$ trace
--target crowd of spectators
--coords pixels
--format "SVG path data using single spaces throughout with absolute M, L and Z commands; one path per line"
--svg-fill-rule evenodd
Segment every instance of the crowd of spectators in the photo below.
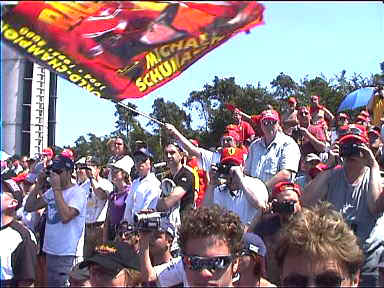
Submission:
M 76 155 L 68 148 L 55 155 L 49 146 L 33 159 L 15 156 L 2 162 L 2 237 L 7 243 L 6 248 L 1 248 L 1 283 L 7 287 L 35 285 L 39 286 L 150 287 L 228 286 L 249 287 L 300 286 L 351 286 L 370 287 L 384 285 L 384 201 L 382 173 L 384 166 L 382 118 L 378 121 L 380 107 L 375 106 L 384 95 L 379 88 L 373 95 L 373 100 L 354 117 L 345 112 L 334 115 L 322 104 L 319 95 L 310 95 L 310 106 L 301 105 L 294 97 L 288 98 L 285 111 L 276 111 L 270 106 L 258 115 L 249 116 L 237 108 L 233 110 L 233 122 L 228 124 L 220 140 L 219 147 L 213 150 L 201 147 L 196 139 L 189 139 L 168 122 L 163 128 L 167 134 L 167 143 L 163 146 L 164 162 L 154 164 L 154 155 L 146 143 L 138 140 L 132 152 L 121 137 L 112 138 L 107 142 L 110 157 L 107 163 L 102 163 L 98 154 Z

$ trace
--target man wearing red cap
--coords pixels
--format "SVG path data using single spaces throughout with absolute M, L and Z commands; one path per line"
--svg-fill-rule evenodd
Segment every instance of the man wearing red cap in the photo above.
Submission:
M 234 124 L 231 125 L 235 126 L 236 131 L 239 135 L 239 143 L 242 144 L 247 145 L 247 146 L 254 140 L 255 136 L 255 132 L 251 125 L 247 122 L 242 120 L 243 118 L 242 114 L 241 114 L 239 109 L 235 108 L 233 114 Z
M 302 156 L 306 156 L 307 154 L 312 153 L 318 154 L 324 152 L 326 147 L 326 136 L 322 127 L 318 125 L 311 125 L 311 118 L 309 110 L 304 105 L 298 109 L 297 119 L 298 117 L 299 124 L 296 129 L 298 135 L 295 135 L 296 139 L 299 145 L 301 150 Z
M 381 170 L 383 170 L 384 163 L 383 154 L 383 144 L 380 133 L 381 131 L 380 127 L 374 126 L 368 131 L 369 147 L 373 153 L 380 166 Z
M 282 227 L 285 226 L 293 215 L 301 210 L 300 198 L 302 194 L 299 186 L 293 183 L 284 181 L 285 182 L 280 182 L 275 185 L 272 192 L 272 201 L 267 204 L 267 209 L 264 210 L 263 216 L 259 219 L 255 219 L 253 227 L 251 228 L 253 232 L 261 236 L 267 247 L 267 279 L 273 283 L 280 283 L 278 267 L 274 257 L 275 249 L 275 245 L 277 241 L 279 233 Z
M 309 109 L 312 119 L 312 123 L 315 125 L 322 125 L 326 124 L 325 120 L 329 122 L 333 120 L 334 118 L 333 114 L 324 106 L 319 104 L 319 96 L 313 94 L 310 98 L 311 103 Z
M 239 215 L 242 223 L 247 226 L 249 225 L 254 217 L 260 216 L 263 208 L 265 208 L 268 198 L 268 192 L 263 182 L 258 179 L 244 175 L 242 166 L 243 164 L 243 151 L 239 148 L 230 147 L 223 149 L 221 161 L 219 165 L 214 165 L 210 172 L 210 178 L 211 180 L 207 188 L 203 205 L 208 206 L 216 204 L 229 210 Z
M 343 161 L 343 165 L 324 171 L 311 181 L 305 188 L 302 199 L 303 205 L 314 205 L 318 200 L 323 199 L 333 204 L 335 209 L 343 214 L 344 218 L 350 225 L 361 242 L 366 259 L 361 269 L 361 286 L 374 286 L 378 277 L 377 265 L 378 261 L 378 256 L 384 248 L 381 244 L 384 237 L 384 215 L 383 217 L 384 206 L 379 199 L 382 193 L 382 189 L 380 171 L 379 165 L 374 155 L 367 145 L 368 141 L 365 127 L 356 124 L 352 124 L 341 128 L 342 132 L 335 149 L 331 149 L 330 158 L 342 157 Z
M 289 136 L 280 131 L 279 120 L 279 114 L 274 110 L 266 110 L 261 113 L 261 126 L 264 136 L 252 142 L 249 148 L 249 153 L 245 165 L 245 174 L 258 178 L 266 184 L 267 188 L 271 190 L 277 182 L 284 181 L 289 181 L 294 178 L 295 174 L 298 170 L 300 158 L 300 150 L 296 142 Z
M 190 156 L 195 156 L 199 161 L 199 167 L 206 171 L 210 170 L 212 164 L 219 163 L 222 156 L 221 150 L 227 147 L 238 147 L 239 142 L 240 138 L 238 133 L 233 130 L 229 130 L 225 132 L 222 136 L 220 140 L 221 148 L 223 148 L 218 151 L 213 152 L 194 145 L 171 124 L 166 122 L 165 128 L 170 135 L 176 138 L 176 140 L 180 142 L 187 151 Z
M 346 113 L 340 112 L 336 117 L 336 125 L 335 129 L 331 131 L 331 144 L 333 144 L 339 137 L 339 131 L 340 127 L 344 126 L 349 124 L 349 117 Z
M 287 103 L 288 103 L 288 107 L 285 113 L 282 114 L 282 127 L 285 134 L 290 135 L 292 134 L 292 130 L 295 125 L 297 125 L 297 101 L 295 97 L 289 97 Z

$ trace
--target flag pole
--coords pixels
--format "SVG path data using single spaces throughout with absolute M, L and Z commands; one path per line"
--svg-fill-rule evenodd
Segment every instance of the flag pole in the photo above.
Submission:
M 146 114 L 124 104 L 120 102 L 116 102 L 117 104 L 134 112 L 140 115 L 145 117 L 150 120 L 155 122 L 160 125 L 162 126 L 166 125 L 164 123 Z

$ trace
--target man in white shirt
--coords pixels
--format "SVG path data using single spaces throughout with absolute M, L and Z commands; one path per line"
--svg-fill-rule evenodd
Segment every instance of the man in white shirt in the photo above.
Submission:
M 142 210 L 149 209 L 156 209 L 157 202 L 160 196 L 161 192 L 160 185 L 160 181 L 156 178 L 155 174 L 151 170 L 153 160 L 153 156 L 151 152 L 146 148 L 141 148 L 133 154 L 135 166 L 138 176 L 133 182 L 131 190 L 126 199 L 126 206 L 122 222 L 126 221 L 130 224 L 134 223 L 133 219 L 135 214 L 136 213 Z
M 213 165 L 210 174 L 210 178 L 211 180 L 207 188 L 203 205 L 206 206 L 211 206 L 215 204 L 234 212 L 240 217 L 242 223 L 247 227 L 251 222 L 254 217 L 261 215 L 262 209 L 266 207 L 268 199 L 268 192 L 264 183 L 258 179 L 243 174 L 243 167 L 241 166 L 243 162 L 243 153 L 241 149 L 232 147 L 223 149 L 220 165 Z
M 84 240 L 84 232 L 86 208 L 86 192 L 76 184 L 72 183 L 71 178 L 74 167 L 74 162 L 65 156 L 59 155 L 53 160 L 53 164 L 46 169 L 46 172 L 39 175 L 37 184 L 30 194 L 26 202 L 25 209 L 28 212 L 35 211 L 44 207 L 48 206 L 47 220 L 45 230 L 45 234 L 43 250 L 46 254 L 47 274 L 47 283 L 49 287 L 63 287 L 67 284 L 68 276 L 74 262 L 78 245 L 81 245 Z M 52 187 L 44 193 L 41 188 L 48 179 Z
M 85 160 L 85 165 L 79 166 L 79 169 L 83 169 L 86 171 L 87 179 L 86 181 L 82 183 L 80 187 L 84 189 L 87 193 L 86 223 L 84 246 L 83 255 L 86 258 L 92 255 L 95 246 L 97 246 L 98 242 L 102 240 L 102 226 L 105 220 L 106 216 L 107 204 L 106 206 L 108 196 L 113 190 L 113 184 L 99 175 L 100 169 L 100 159 L 94 156 L 87 156 Z

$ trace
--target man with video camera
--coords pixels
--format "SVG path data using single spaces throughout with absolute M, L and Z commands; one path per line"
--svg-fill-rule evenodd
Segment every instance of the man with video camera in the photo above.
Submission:
M 216 204 L 233 212 L 240 216 L 241 221 L 245 226 L 249 225 L 254 217 L 261 214 L 262 209 L 266 207 L 268 196 L 268 192 L 264 183 L 258 179 L 250 176 L 244 175 L 243 170 L 243 151 L 239 148 L 229 147 L 231 148 L 224 148 L 222 152 L 222 157 L 220 163 L 212 166 L 210 173 L 210 182 L 206 191 L 203 206 L 209 206 Z
M 276 183 L 272 192 L 271 200 L 267 205 L 266 209 L 264 209 L 262 217 L 258 218 L 255 218 L 249 230 L 259 235 L 263 240 L 267 248 L 267 254 L 266 258 L 267 266 L 267 279 L 273 283 L 278 284 L 280 280 L 279 273 L 277 269 L 277 264 L 274 258 L 275 244 L 278 238 L 278 235 L 282 227 L 286 225 L 292 216 L 296 213 L 301 210 L 300 198 L 302 194 L 299 185 L 286 181 Z
M 361 268 L 361 286 L 374 286 L 378 276 L 377 264 L 379 260 L 378 256 L 384 248 L 381 244 L 384 237 L 384 215 L 383 217 L 384 206 L 380 198 L 382 195 L 382 187 L 379 166 L 372 152 L 367 146 L 368 142 L 367 134 L 364 126 L 355 124 L 342 127 L 340 137 L 332 147 L 329 158 L 339 164 L 342 157 L 342 164 L 321 173 L 306 186 L 302 197 L 303 205 L 313 205 L 319 200 L 325 200 L 333 204 L 334 209 L 342 213 L 345 219 L 349 224 L 356 235 L 360 239 L 362 248 L 365 254 L 365 261 Z

